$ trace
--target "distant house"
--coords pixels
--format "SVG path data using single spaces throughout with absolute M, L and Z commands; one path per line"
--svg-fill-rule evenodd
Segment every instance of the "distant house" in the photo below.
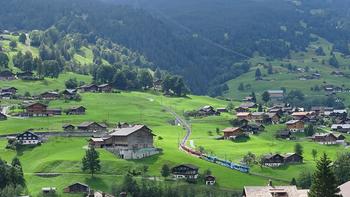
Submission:
M 107 126 L 105 124 L 101 124 L 96 122 L 83 122 L 83 123 L 77 126 L 78 130 L 82 131 L 91 132 L 102 132 L 107 131 Z
M 312 112 L 294 112 L 291 114 L 294 119 L 297 120 L 302 120 L 306 118 L 307 118 L 312 115 Z
M 270 123 L 275 124 L 279 123 L 281 116 L 280 117 L 279 113 L 266 113 L 266 114 L 268 117 Z
M 62 109 L 47 109 L 47 114 L 50 116 L 58 115 L 62 115 Z
M 156 79 L 158 80 L 153 81 L 153 88 L 156 90 L 161 91 L 162 90 L 162 86 L 163 82 L 161 79 Z
M 27 131 L 23 133 L 16 136 L 16 138 L 20 144 L 25 145 L 35 145 L 41 143 L 41 141 L 42 141 L 40 136 L 30 131 Z
M 206 175 L 204 178 L 205 184 L 208 185 L 214 185 L 216 182 L 216 180 L 214 176 L 210 175 Z
M 82 92 L 97 92 L 98 90 L 98 86 L 94 84 L 90 84 L 88 85 L 84 85 L 79 87 L 78 89 Z
M 220 115 L 220 112 L 217 111 L 213 108 L 215 107 L 209 106 L 205 106 L 201 108 L 198 111 L 199 116 L 209 116 L 216 115 Z
M 332 113 L 331 111 L 329 115 L 335 117 L 346 117 L 348 114 L 346 109 L 336 109 L 338 110 L 333 110 Z
M 253 102 L 245 102 L 247 103 L 242 103 L 239 107 L 246 109 L 255 108 L 257 107 L 257 104 Z
M 69 108 L 66 112 L 67 115 L 84 115 L 86 111 L 86 108 L 82 106 L 77 106 L 79 107 L 73 107 Z
M 242 129 L 238 127 L 233 127 L 229 128 L 225 128 L 224 130 L 222 130 L 224 133 L 224 139 L 236 139 L 240 137 L 244 137 L 245 135 Z
M 229 111 L 225 108 L 217 108 L 217 112 L 224 113 L 224 112 L 228 112 Z
M 90 192 L 87 197 L 115 197 L 114 195 L 110 194 L 100 191 L 96 191 L 90 190 Z M 119 197 L 125 197 L 128 195 L 124 195 L 120 194 Z
M 64 98 L 69 100 L 74 98 L 77 94 L 77 89 L 66 89 L 60 93 L 62 94 Z
M 248 132 L 251 133 L 256 134 L 264 130 L 265 129 L 264 125 L 260 124 L 252 123 L 248 124 L 246 124 L 240 127 L 244 132 Z
M 27 72 L 20 72 L 16 74 L 17 78 L 24 80 L 30 80 L 37 79 L 34 77 L 34 73 L 29 71 L 25 71 Z
M 271 167 L 276 167 L 280 166 L 284 164 L 284 157 L 282 155 L 278 154 L 270 154 L 266 155 L 262 157 L 262 161 L 263 165 Z
M 287 140 L 291 139 L 292 135 L 292 132 L 288 130 L 284 130 L 286 131 L 282 131 L 277 134 L 277 137 L 284 139 L 288 139 Z
M 350 132 L 350 124 L 333 124 L 331 127 L 332 130 L 335 131 L 339 132 L 346 133 Z
M 67 193 L 83 193 L 88 194 L 90 190 L 89 186 L 85 184 L 77 182 L 78 183 L 75 183 L 70 185 L 65 188 L 64 187 L 64 192 Z
M 288 130 L 292 132 L 304 132 L 304 122 L 300 120 L 291 120 L 285 123 L 287 127 Z
M 250 112 L 240 112 L 236 114 L 238 120 L 251 120 L 252 118 L 252 116 Z
M 238 113 L 245 112 L 249 112 L 249 108 L 237 107 L 236 106 L 235 111 Z
M 1 88 L 0 91 L 2 93 L 10 93 L 14 95 L 16 94 L 18 89 L 14 87 L 8 87 L 6 88 Z
M 0 112 L 0 121 L 3 120 L 7 120 L 7 116 L 4 114 Z
M 246 186 L 244 187 L 242 197 L 308 197 L 308 190 L 301 190 L 299 189 L 295 186 L 273 186 L 272 183 L 267 186 Z
M 303 157 L 301 155 L 294 153 L 288 153 L 281 156 L 285 157 L 284 158 L 284 163 L 288 164 L 303 163 Z
M 337 71 L 332 71 L 331 74 L 337 76 L 344 76 L 344 73 L 342 71 L 336 70 Z
M 42 191 L 43 196 L 48 196 L 46 195 L 50 196 L 55 194 L 56 192 L 56 187 L 44 187 L 43 186 Z
M 263 112 L 254 112 L 252 113 L 251 114 L 251 120 L 252 120 L 259 123 L 263 123 L 265 118 L 265 113 Z
M 246 102 L 253 102 L 253 97 L 249 96 L 246 97 L 241 101 Z
M 176 166 L 171 169 L 171 171 L 174 177 L 178 179 L 197 179 L 198 177 L 198 172 L 199 168 L 196 166 L 189 164 L 183 164 Z
M 102 84 L 97 86 L 99 92 L 111 92 L 112 90 L 112 86 L 109 84 Z
M 295 153 L 288 153 L 284 155 L 276 154 L 270 154 L 263 156 L 262 161 L 263 165 L 271 167 L 277 167 L 282 165 L 291 164 L 301 163 L 303 162 L 303 158 L 302 156 Z
M 116 154 L 123 159 L 139 159 L 157 154 L 158 154 L 160 150 L 154 147 L 153 142 L 154 135 L 151 129 L 144 125 L 135 125 L 127 127 L 121 128 L 117 128 L 107 135 L 101 138 L 91 138 L 88 145 L 98 148 L 106 148 Z
M 59 99 L 59 94 L 60 93 L 56 92 L 50 91 L 52 92 L 45 92 L 39 95 L 40 99 L 47 100 L 52 100 Z
M 16 79 L 14 74 L 10 71 L 8 70 L 3 70 L 5 71 L 1 71 L 0 74 L 0 80 L 14 80 Z
M 343 144 L 345 140 L 345 136 L 344 136 L 340 134 L 337 135 L 332 133 L 317 133 L 312 136 L 312 140 L 321 144 L 327 144 L 325 145 L 336 144 Z
M 65 124 L 61 127 L 65 130 L 63 131 L 74 131 L 75 130 L 75 126 L 71 124 Z
M 47 116 L 49 115 L 47 111 L 47 105 L 40 103 L 34 103 L 30 104 L 24 107 L 26 111 L 24 115 L 29 116 Z
M 270 99 L 271 102 L 274 103 L 279 103 L 283 102 L 284 97 L 284 93 L 283 90 L 270 90 L 266 91 L 268 92 Z

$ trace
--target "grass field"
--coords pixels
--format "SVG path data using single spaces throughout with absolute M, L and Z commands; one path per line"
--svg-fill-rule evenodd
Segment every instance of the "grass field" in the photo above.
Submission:
M 274 73 L 269 75 L 267 72 L 267 68 L 263 68 L 262 66 L 255 66 L 251 68 L 249 72 L 227 82 L 229 89 L 225 94 L 227 96 L 236 99 L 241 99 L 255 91 L 259 98 L 264 91 L 272 89 L 279 89 L 283 87 L 288 91 L 297 89 L 302 91 L 307 96 L 325 96 L 325 91 L 316 92 L 309 90 L 316 85 L 321 86 L 325 83 L 340 86 L 345 85 L 343 86 L 350 89 L 350 85 L 347 83 L 348 79 L 344 77 L 339 77 L 331 75 L 331 71 L 338 70 L 328 64 L 328 60 L 330 57 L 330 50 L 332 45 L 323 39 L 319 38 L 318 41 L 311 44 L 306 52 L 292 53 L 290 59 L 285 59 L 268 61 L 264 58 L 258 56 L 250 59 L 251 65 L 258 65 L 262 63 L 266 65 L 272 64 Z M 340 65 L 339 69 L 345 73 L 350 73 L 349 67 L 348 66 L 350 62 L 350 58 L 343 56 L 339 53 L 335 53 Z M 310 72 L 301 73 L 289 72 L 286 68 L 279 66 L 282 64 L 289 64 L 289 63 L 300 68 L 304 68 L 309 67 Z M 321 74 L 321 78 L 317 79 L 304 81 L 298 79 L 303 75 L 310 75 L 316 71 Z M 264 80 L 255 81 L 255 72 L 257 68 L 261 69 Z M 322 46 L 326 54 L 325 56 L 318 56 L 315 54 L 315 50 L 318 46 Z M 247 88 L 243 91 L 239 91 L 238 88 L 240 83 L 247 85 L 251 85 L 251 88 Z M 346 99 L 345 104 L 350 105 L 350 100 Z M 339 95 L 343 98 L 350 97 L 347 95 Z M 321 64 L 323 60 L 326 64 Z

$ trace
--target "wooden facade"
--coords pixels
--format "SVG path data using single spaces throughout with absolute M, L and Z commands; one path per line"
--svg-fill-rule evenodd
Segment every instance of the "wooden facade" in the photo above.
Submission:
M 174 177 L 180 179 L 197 179 L 198 177 L 198 172 L 199 168 L 193 165 L 189 164 L 183 164 L 176 166 L 171 169 L 171 171 Z

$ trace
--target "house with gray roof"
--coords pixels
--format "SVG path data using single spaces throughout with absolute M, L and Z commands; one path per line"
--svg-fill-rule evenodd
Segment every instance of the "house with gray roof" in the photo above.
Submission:
M 113 129 L 108 135 L 101 138 L 91 138 L 89 144 L 96 148 L 104 148 L 124 159 L 138 159 L 150 156 L 159 153 L 159 149 L 155 148 L 153 144 L 153 138 L 155 135 L 153 134 L 151 129 L 144 125 L 132 125 L 132 126 L 120 128 Z

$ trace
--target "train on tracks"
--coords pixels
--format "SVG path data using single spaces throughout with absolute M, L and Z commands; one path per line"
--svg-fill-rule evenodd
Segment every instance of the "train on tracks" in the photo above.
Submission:
M 218 157 L 208 155 L 200 152 L 188 147 L 183 144 L 181 144 L 180 147 L 186 152 L 190 154 L 198 157 L 202 159 L 228 168 L 239 171 L 245 173 L 249 173 L 249 167 L 247 167 L 247 166 L 234 163 L 233 162 L 218 158 Z

